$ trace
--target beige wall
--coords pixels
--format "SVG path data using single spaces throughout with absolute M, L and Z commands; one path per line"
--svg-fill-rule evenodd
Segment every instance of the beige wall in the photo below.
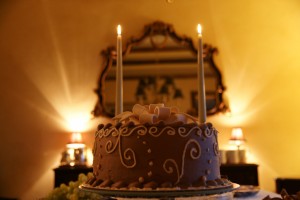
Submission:
M 218 47 L 220 53 L 217 57 L 217 63 L 222 71 L 227 89 L 226 95 L 232 110 L 232 117 L 220 115 L 208 119 L 219 129 L 221 146 L 226 147 L 232 126 L 242 126 L 247 139 L 247 145 L 252 161 L 259 164 L 260 183 L 262 188 L 271 191 L 275 190 L 274 179 L 279 176 L 292 177 L 300 176 L 300 129 L 298 118 L 300 111 L 300 91 L 298 87 L 300 83 L 300 36 L 300 0 L 209 0 L 175 0 L 171 5 L 164 0 L 126 0 L 105 1 L 101 0 L 30 0 L 26 1 L 16 0 L 1 0 L 0 5 L 0 82 L 0 109 L 0 148 L 0 196 L 17 197 L 23 199 L 35 199 L 45 196 L 53 187 L 53 168 L 58 166 L 61 153 L 69 139 L 70 130 L 67 121 L 74 116 L 88 116 L 97 98 L 93 92 L 96 85 L 101 63 L 99 52 L 109 45 L 115 45 L 115 28 L 118 23 L 123 25 L 125 38 L 139 32 L 145 24 L 160 20 L 174 24 L 177 32 L 192 36 L 196 40 L 196 24 L 200 22 L 203 27 L 204 41 Z M 90 146 L 93 141 L 93 133 L 97 124 L 103 119 L 88 120 L 84 136 Z

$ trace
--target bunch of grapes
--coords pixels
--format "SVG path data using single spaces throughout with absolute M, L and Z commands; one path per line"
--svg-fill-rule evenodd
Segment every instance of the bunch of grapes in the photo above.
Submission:
M 98 194 L 87 192 L 80 190 L 79 191 L 79 186 L 85 182 L 86 182 L 87 179 L 92 177 L 93 176 L 92 173 L 88 173 L 87 175 L 83 174 L 79 174 L 78 179 L 77 181 L 70 181 L 68 185 L 64 184 L 61 184 L 60 187 L 55 188 L 45 199 L 48 200 L 75 200 L 86 199 L 84 200 L 93 199 L 101 199 L 101 198 Z

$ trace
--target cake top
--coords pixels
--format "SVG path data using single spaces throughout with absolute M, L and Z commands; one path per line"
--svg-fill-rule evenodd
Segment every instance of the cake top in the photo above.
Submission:
M 145 105 L 135 104 L 132 109 L 132 112 L 128 111 L 126 111 L 114 117 L 113 120 L 117 123 L 125 123 L 132 122 L 137 125 L 140 124 L 157 124 L 163 121 L 166 124 L 172 124 L 178 122 L 180 122 L 184 124 L 191 123 L 197 123 L 197 118 L 182 112 L 179 112 L 179 109 L 176 107 L 167 107 L 163 104 L 155 104 Z

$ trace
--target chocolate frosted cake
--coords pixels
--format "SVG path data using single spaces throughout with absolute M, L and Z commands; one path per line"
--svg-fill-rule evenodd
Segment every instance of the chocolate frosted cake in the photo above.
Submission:
M 220 177 L 220 170 L 217 131 L 211 123 L 199 124 L 195 118 L 183 113 L 179 113 L 176 108 L 164 107 L 164 104 L 154 104 L 147 106 L 142 106 L 137 104 L 133 108 L 133 112 L 125 112 L 112 119 L 117 122 L 114 124 L 100 124 L 96 132 L 93 153 L 94 157 L 93 168 L 94 177 L 87 181 L 84 186 L 98 188 L 129 189 L 148 189 L 152 190 L 167 189 L 196 189 L 215 187 L 227 187 L 231 185 L 229 181 Z

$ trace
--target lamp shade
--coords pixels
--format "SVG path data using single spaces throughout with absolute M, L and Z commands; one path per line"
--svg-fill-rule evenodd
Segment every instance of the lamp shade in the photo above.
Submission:
M 245 142 L 245 137 L 244 139 L 242 128 L 233 128 L 231 133 L 230 142 L 235 144 L 235 145 L 239 146 Z

